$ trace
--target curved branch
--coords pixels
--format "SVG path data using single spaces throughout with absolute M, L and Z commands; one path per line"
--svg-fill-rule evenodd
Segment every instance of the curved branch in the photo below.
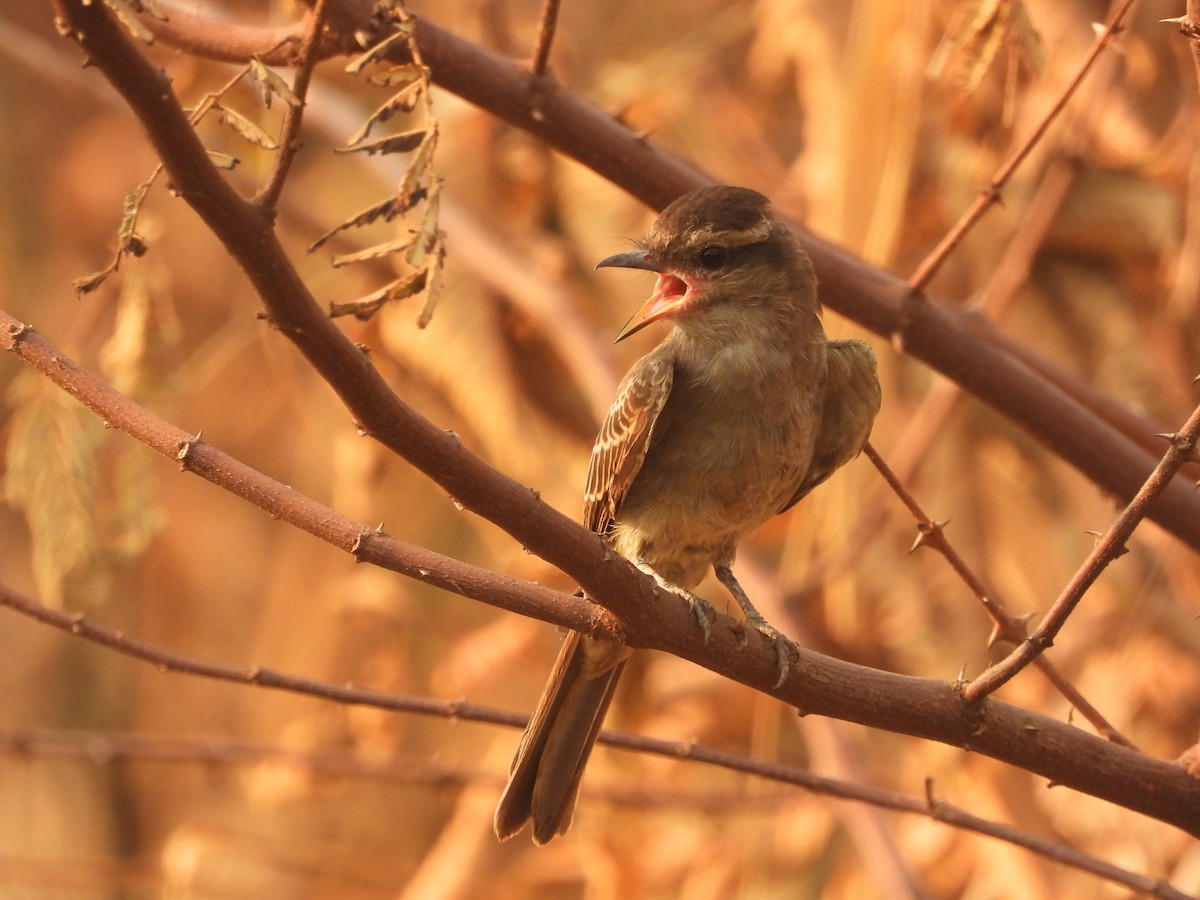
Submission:
M 1179 432 L 1161 436 L 1169 439 L 1170 445 L 1162 460 L 1131 502 L 1103 535 L 1034 631 L 1006 658 L 988 669 L 964 688 L 964 697 L 973 700 L 991 693 L 1007 682 L 1032 661 L 1037 660 L 1053 641 L 1086 592 L 1109 564 L 1126 551 L 1126 542 L 1142 519 L 1148 506 L 1186 461 L 1196 459 L 1195 451 L 1200 434 L 1200 407 L 1197 407 Z
M 923 800 L 891 791 L 822 776 L 793 766 L 765 762 L 691 742 L 676 742 L 606 729 L 597 740 L 607 746 L 672 759 L 699 762 L 795 786 L 811 793 L 861 803 L 887 810 L 923 816 L 957 828 L 998 839 L 1032 851 L 1048 859 L 1165 900 L 1188 900 L 1187 896 L 1161 880 L 1137 874 L 1070 847 L 974 815 L 933 797 L 931 783 Z M 455 720 L 524 728 L 527 716 L 463 701 L 443 701 L 309 679 L 255 666 L 239 667 L 216 664 L 167 651 L 63 612 L 44 607 L 0 584 L 0 604 L 48 625 L 111 648 L 165 670 L 326 699 L 341 703 Z M 202 744 L 180 737 L 69 732 L 0 732 L 0 752 L 15 750 L 28 755 L 35 747 L 59 757 L 75 755 L 90 759 L 147 758 L 180 762 L 238 763 L 278 757 L 322 772 L 376 777 L 394 773 L 392 769 L 328 754 L 303 753 L 242 741 L 217 744 L 206 738 Z M 442 771 L 437 778 L 442 784 L 455 776 Z M 415 777 L 406 767 L 404 777 Z
M 208 443 L 163 420 L 71 360 L 38 333 L 0 310 L 0 346 L 37 370 L 115 427 L 167 458 L 178 462 L 181 470 L 197 474 L 268 513 L 352 555 L 356 561 L 370 563 L 475 600 L 573 629 L 620 640 L 623 636 L 618 622 L 601 607 L 541 586 L 475 566 L 410 543 L 350 519 L 267 476 Z
M 937 522 L 930 518 L 869 441 L 863 451 L 895 494 L 916 520 L 918 535 L 911 549 L 927 546 L 939 553 L 973 594 L 993 621 L 992 640 L 998 639 L 1019 645 L 1029 638 L 1026 620 L 1013 615 L 995 592 L 986 586 L 947 539 L 944 529 L 945 522 Z M 1139 748 L 1122 734 L 1100 713 L 1047 657 L 1039 654 L 1033 660 L 1052 684 L 1105 738 L 1133 749 Z M 964 696 L 971 698 L 971 685 L 964 690 Z

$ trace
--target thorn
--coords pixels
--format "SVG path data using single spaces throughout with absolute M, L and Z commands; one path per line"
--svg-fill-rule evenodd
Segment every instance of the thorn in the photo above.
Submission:
M 992 649 L 997 642 L 1002 639 L 1002 624 L 1000 621 L 996 621 L 991 630 L 985 645 L 989 650 Z
M 176 456 L 177 459 L 180 463 L 180 471 L 186 471 L 188 468 L 188 459 L 195 445 L 202 442 L 202 430 L 196 433 L 195 436 L 189 437 L 180 443 Z
M 929 810 L 935 809 L 938 804 L 938 802 L 934 794 L 934 779 L 930 776 L 926 776 L 924 780 L 924 787 L 926 803 Z
M 1173 432 L 1155 434 L 1154 436 L 1168 441 L 1172 447 L 1183 455 L 1185 462 L 1200 462 L 1200 458 L 1195 451 L 1196 442 L 1194 438 L 1188 435 Z
M 1123 543 L 1120 547 L 1115 549 L 1112 558 L 1114 560 L 1128 553 L 1128 546 Z M 1090 530 L 1083 532 L 1094 537 L 1093 546 L 1099 543 L 1106 533 Z
M 942 530 L 949 520 L 939 521 L 931 520 L 918 524 L 918 534 L 909 550 L 910 554 L 919 548 L 930 544 L 936 541 L 940 542 L 942 538 Z
M 1163 24 L 1172 24 L 1177 26 L 1180 32 L 1192 38 L 1200 36 L 1200 26 L 1192 21 L 1186 15 L 1174 18 L 1162 19 L 1158 21 Z
M 966 670 L 966 664 L 964 663 L 960 669 L 960 671 L 956 679 L 956 683 L 959 687 L 966 685 L 968 681 L 965 674 Z

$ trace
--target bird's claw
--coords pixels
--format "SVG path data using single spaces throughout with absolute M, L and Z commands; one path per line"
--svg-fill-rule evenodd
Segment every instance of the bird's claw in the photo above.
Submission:
M 775 684 L 774 689 L 782 687 L 791 671 L 792 664 L 800 659 L 799 647 L 792 640 L 781 633 L 767 622 L 756 610 L 754 616 L 747 616 L 746 624 L 751 625 L 757 630 L 772 641 L 776 653 L 779 676 Z M 746 641 L 743 635 L 743 643 Z
M 711 637 L 711 627 L 717 616 L 715 609 L 708 602 L 691 591 L 674 584 L 663 578 L 644 559 L 635 559 L 634 564 L 639 570 L 653 577 L 659 587 L 681 598 L 688 606 L 689 610 L 695 619 L 703 634 L 703 643 L 706 647 Z
M 692 594 L 684 598 L 688 605 L 691 612 L 703 632 L 703 645 L 707 646 L 711 637 L 711 626 L 717 617 L 717 613 L 710 603 L 697 595 Z

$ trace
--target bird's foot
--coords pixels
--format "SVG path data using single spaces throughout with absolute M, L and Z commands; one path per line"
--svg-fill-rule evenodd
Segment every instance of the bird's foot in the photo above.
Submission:
M 703 642 L 706 646 L 711 636 L 711 627 L 717 616 L 715 609 L 705 600 L 692 592 L 668 581 L 658 574 L 645 560 L 638 559 L 633 562 L 639 570 L 653 577 L 658 586 L 680 598 L 688 605 L 690 611 L 703 633 Z
M 753 627 L 772 641 L 776 654 L 779 676 L 774 686 L 775 690 L 779 688 L 786 682 L 793 663 L 799 660 L 800 654 L 798 645 L 767 622 L 755 609 L 753 616 L 747 615 L 746 624 Z
M 800 654 L 798 645 L 775 628 L 759 613 L 734 575 L 728 564 L 715 566 L 714 571 L 718 579 L 728 589 L 740 606 L 745 616 L 743 627 L 743 643 L 745 626 L 753 627 L 772 641 L 776 652 L 779 676 L 774 688 L 778 689 L 786 682 L 793 663 L 799 660 Z

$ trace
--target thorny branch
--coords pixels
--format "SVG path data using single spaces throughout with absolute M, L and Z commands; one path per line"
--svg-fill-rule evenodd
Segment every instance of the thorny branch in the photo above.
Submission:
M 1161 461 L 1130 503 L 1099 540 L 1091 553 L 1062 592 L 1035 631 L 1018 646 L 1009 657 L 985 671 L 964 688 L 964 697 L 970 701 L 976 701 L 991 694 L 1052 645 L 1055 637 L 1086 592 L 1109 564 L 1126 550 L 1126 542 L 1145 515 L 1149 506 L 1185 462 L 1197 460 L 1196 448 L 1200 433 L 1200 405 L 1178 433 L 1161 435 L 1171 443 Z
M 318 62 L 321 37 L 331 0 L 317 0 L 307 20 L 307 33 L 300 48 L 292 91 L 298 102 L 287 105 L 283 117 L 279 147 L 271 173 L 255 201 L 265 211 L 274 210 L 299 147 L 299 135 L 308 89 L 315 66 Z
M 848 783 L 792 767 L 757 760 L 691 742 L 666 741 L 621 732 L 603 731 L 598 740 L 608 746 L 647 754 L 704 763 L 799 787 L 809 792 L 867 804 L 882 809 L 927 817 L 960 829 L 993 837 L 1033 851 L 1049 859 L 1165 900 L 1187 900 L 1187 896 L 1159 879 L 1133 873 L 1068 846 L 1044 839 L 1013 827 L 981 818 L 934 798 L 928 784 L 926 798 L 919 799 L 883 789 Z M 168 671 L 316 697 L 341 703 L 450 719 L 522 728 L 528 717 L 464 701 L 438 701 L 426 697 L 389 693 L 301 677 L 254 665 L 238 667 L 213 663 L 165 650 L 88 621 L 85 617 L 47 608 L 0 584 L 0 604 L 38 621 Z M 318 761 L 322 768 L 346 771 L 347 766 L 323 758 Z M 96 754 L 96 744 L 88 742 L 89 753 Z M 5 742 L 0 734 L 0 751 Z
M 1020 165 L 1039 142 L 1082 83 L 1103 51 L 1111 44 L 1122 25 L 1122 22 L 1135 0 L 1123 0 L 1120 6 L 1114 11 L 1102 32 L 1098 36 L 1074 77 L 1031 134 L 1001 166 L 987 186 L 982 189 L 972 205 L 919 266 L 907 282 L 912 295 L 920 295 L 946 259 L 989 208 L 1000 200 L 1002 190 Z
M 564 594 L 463 562 L 391 536 L 347 518 L 225 454 L 198 435 L 189 434 L 163 420 L 71 360 L 32 329 L 0 310 L 0 347 L 18 356 L 108 422 L 170 460 L 177 461 L 182 470 L 196 474 L 278 518 L 353 555 L 356 561 L 370 563 L 460 595 L 531 615 L 569 628 L 620 637 L 620 628 L 601 608 Z
M 1188 40 L 1198 78 L 1200 81 L 1200 0 L 1187 0 L 1184 15 L 1176 18 L 1162 19 L 1163 22 L 1177 25 L 1180 31 Z
M 977 598 L 995 624 L 989 645 L 1000 639 L 1016 645 L 1027 639 L 1026 618 L 1012 615 L 994 591 L 987 588 L 947 539 L 944 530 L 945 522 L 938 522 L 929 518 L 911 494 L 869 442 L 863 451 L 917 522 L 918 536 L 913 545 L 912 551 L 926 545 L 941 555 Z M 1123 735 L 1093 706 L 1052 662 L 1040 655 L 1035 661 L 1041 671 L 1062 695 L 1106 738 L 1127 747 L 1136 749 L 1136 745 Z

